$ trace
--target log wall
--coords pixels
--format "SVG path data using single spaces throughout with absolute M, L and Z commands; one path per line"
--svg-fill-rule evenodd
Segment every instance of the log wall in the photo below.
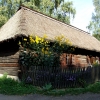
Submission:
M 19 52 L 17 51 L 9 52 L 11 51 L 7 52 L 4 52 L 0 53 L 0 74 L 8 73 L 7 74 L 9 75 L 18 76 L 19 65 L 18 62 L 19 56 Z
M 18 51 L 1 52 L 0 55 L 0 74 L 8 73 L 7 74 L 9 75 L 18 76 L 18 72 L 20 68 L 18 61 L 19 59 L 19 51 L 17 50 Z M 60 60 L 61 60 L 61 64 L 62 68 L 71 67 L 86 67 L 91 65 L 96 62 L 100 63 L 100 61 L 99 57 L 93 57 L 82 55 L 68 54 L 64 53 L 63 55 L 62 53 Z
M 59 60 L 61 60 L 61 64 L 62 68 L 71 67 L 85 67 L 93 65 L 94 63 L 98 63 L 99 65 L 100 61 L 99 57 L 87 56 L 89 55 L 85 56 L 87 55 L 82 55 L 68 54 L 65 53 L 61 55 L 61 59 Z

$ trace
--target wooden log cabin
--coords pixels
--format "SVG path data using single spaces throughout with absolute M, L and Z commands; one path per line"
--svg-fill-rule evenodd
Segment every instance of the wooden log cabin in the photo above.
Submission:
M 95 38 L 88 33 L 71 25 L 66 24 L 48 16 L 34 10 L 32 10 L 24 6 L 21 6 L 17 12 L 1 27 L 0 32 L 0 74 L 4 74 L 5 72 L 9 73 L 7 74 L 13 76 L 18 76 L 18 71 L 20 67 L 18 63 L 19 53 L 19 48 L 18 44 L 19 40 L 23 38 L 23 37 L 27 37 L 33 34 L 41 37 L 45 34 L 47 34 L 47 39 L 51 41 L 54 41 L 56 36 L 60 36 L 62 34 L 67 38 L 69 39 L 72 44 L 73 47 L 75 47 L 75 51 L 71 54 L 68 54 L 67 51 L 61 56 L 61 64 L 63 68 L 65 68 L 69 66 L 78 67 L 82 67 L 90 65 L 92 65 L 97 59 L 99 64 L 100 58 L 99 60 L 100 54 L 100 42 Z
M 61 64 L 62 68 L 73 67 L 86 67 L 91 66 L 92 68 L 92 65 L 97 64 L 95 63 L 100 64 L 100 58 L 97 56 L 93 56 L 89 55 L 91 56 L 87 55 L 75 54 L 68 54 L 64 53 L 63 55 L 62 53 L 61 60 Z

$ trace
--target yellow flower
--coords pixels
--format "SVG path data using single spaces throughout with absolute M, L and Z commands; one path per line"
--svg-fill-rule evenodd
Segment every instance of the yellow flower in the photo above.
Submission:
M 45 35 L 44 33 L 43 38 L 46 39 L 47 37 L 46 33 Z
M 44 48 L 42 48 L 42 52 L 44 53 Z
M 29 36 L 30 40 L 32 37 L 33 36 Z
M 41 43 L 45 41 L 43 40 L 45 39 L 41 38 Z
M 64 35 L 62 33 L 61 36 L 62 40 L 64 37 Z
M 57 42 L 58 41 L 61 41 L 62 40 L 61 37 L 56 37 Z
M 49 48 L 47 46 L 46 51 L 43 47 L 42 49 L 42 53 L 47 54 L 48 54 L 48 50 Z
M 61 36 L 57 36 L 55 39 L 59 42 L 64 42 L 65 38 L 64 39 L 63 33 Z
M 30 39 L 30 43 L 34 43 L 35 41 L 31 35 L 29 38 Z
M 48 54 L 48 51 L 45 51 L 45 54 Z
M 70 45 L 71 47 L 72 43 L 67 39 L 66 40 L 66 44 Z
M 26 37 L 25 39 L 24 37 L 24 41 L 27 41 Z
M 41 41 L 41 37 L 40 39 L 37 35 L 36 37 L 36 40 L 35 40 L 37 44 Z
M 36 41 L 34 39 L 30 39 L 30 42 L 33 43 Z

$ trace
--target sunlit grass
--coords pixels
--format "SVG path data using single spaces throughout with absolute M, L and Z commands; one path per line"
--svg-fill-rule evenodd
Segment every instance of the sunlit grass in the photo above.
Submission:
M 46 89 L 44 92 L 44 88 L 37 87 L 32 85 L 25 84 L 21 82 L 16 81 L 10 78 L 9 78 L 4 77 L 0 78 L 0 93 L 2 94 L 13 95 L 17 95 L 32 94 L 36 93 L 38 94 L 42 94 L 49 95 L 58 96 L 63 95 L 70 94 L 74 95 L 72 94 L 79 94 L 89 92 L 96 93 L 100 93 L 100 82 L 97 82 L 84 88 L 73 88 L 59 89 Z

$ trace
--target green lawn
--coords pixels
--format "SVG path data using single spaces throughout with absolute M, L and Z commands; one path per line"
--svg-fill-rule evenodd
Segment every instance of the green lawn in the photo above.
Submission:
M 84 88 L 74 88 L 60 89 L 53 89 L 50 87 L 48 86 L 47 88 L 46 86 L 42 88 L 30 85 L 25 84 L 21 82 L 18 82 L 12 79 L 8 78 L 7 79 L 4 75 L 1 79 L 0 77 L 0 93 L 2 94 L 13 95 L 17 95 L 32 94 L 36 93 L 40 94 L 51 95 L 58 96 L 68 94 L 77 94 L 89 92 L 96 93 L 100 93 L 100 82 L 95 82 L 97 83 L 88 86 Z

